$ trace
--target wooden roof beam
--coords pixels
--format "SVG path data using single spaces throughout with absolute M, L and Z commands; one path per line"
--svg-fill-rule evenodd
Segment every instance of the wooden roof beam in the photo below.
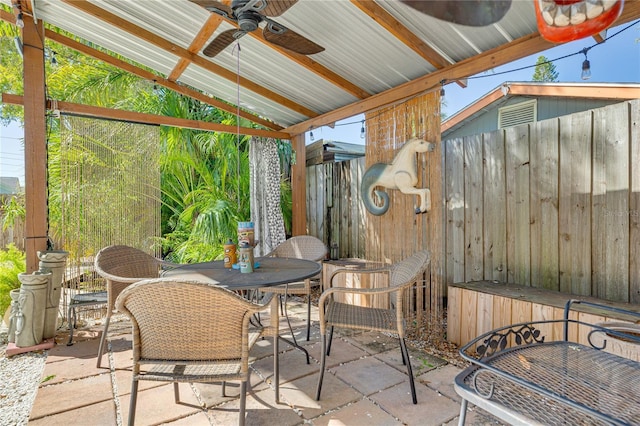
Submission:
M 418 78 L 389 90 L 374 95 L 367 99 L 350 104 L 315 118 L 288 127 L 282 130 L 294 135 L 305 132 L 311 127 L 315 128 L 379 108 L 389 104 L 403 100 L 424 92 L 439 89 L 441 80 L 450 81 L 459 80 L 537 53 L 555 46 L 550 42 L 542 38 L 539 33 L 534 33 L 521 37 L 506 45 L 500 46 Z M 621 15 L 613 25 L 617 26 L 640 18 L 640 1 L 626 2 Z
M 307 117 L 318 117 L 318 113 L 283 96 L 253 82 L 243 77 L 238 78 L 235 73 L 179 46 L 151 32 L 133 24 L 85 0 L 60 0 L 65 3 L 76 8 L 81 11 L 110 24 L 179 57 L 184 58 L 201 67 L 230 81 L 237 82 L 243 87 L 282 105 L 283 106 Z
M 189 52 L 193 54 L 197 54 L 220 25 L 220 20 L 216 19 L 211 15 L 199 31 L 192 41 L 188 49 Z M 191 62 L 188 58 L 180 58 L 177 64 L 167 78 L 171 81 L 177 81 L 180 76 L 184 72 Z
M 287 133 L 283 132 L 243 127 L 238 128 L 236 125 L 225 125 L 217 123 L 207 122 L 145 113 L 133 112 L 124 110 L 100 107 L 68 102 L 59 101 L 54 104 L 51 100 L 47 100 L 46 107 L 50 110 L 54 109 L 60 112 L 72 115 L 100 118 L 154 125 L 160 125 L 233 134 L 239 133 L 243 135 L 283 139 L 290 139 L 291 135 Z M 23 96 L 5 93 L 1 95 L 1 101 L 6 104 L 21 105 L 24 103 Z
M 371 94 L 341 76 L 315 61 L 308 56 L 300 54 L 278 46 L 267 41 L 264 37 L 261 31 L 252 31 L 247 34 L 263 43 L 271 49 L 276 51 L 301 66 L 309 70 L 348 93 L 359 99 L 364 99 L 372 95 Z M 225 21 L 232 25 L 237 26 L 233 20 L 225 18 L 214 13 L 210 14 L 220 22 Z
M 50 30 L 45 29 L 45 36 L 51 40 L 71 48 L 79 52 L 97 59 L 145 79 L 184 95 L 227 112 L 237 114 L 237 107 L 215 99 L 200 92 L 164 78 L 129 63 L 113 57 L 108 54 L 92 48 L 72 39 Z M 283 127 L 250 113 L 240 110 L 240 116 L 267 128 L 277 130 L 281 130 Z
M 430 46 L 419 38 L 392 15 L 375 2 L 368 0 L 351 0 L 352 3 L 368 16 L 384 28 L 395 37 L 413 50 L 417 54 L 432 65 L 437 69 L 441 69 L 452 64 L 451 62 Z M 460 80 L 456 82 L 462 87 L 466 87 L 466 83 Z

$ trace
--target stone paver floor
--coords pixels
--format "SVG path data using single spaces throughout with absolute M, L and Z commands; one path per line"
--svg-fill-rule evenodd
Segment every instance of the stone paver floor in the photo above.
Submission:
M 295 333 L 311 356 L 310 364 L 306 364 L 304 354 L 284 342 L 280 342 L 280 403 L 276 403 L 272 385 L 273 355 L 271 338 L 261 339 L 251 351 L 253 359 L 246 411 L 246 424 L 251 425 L 401 425 L 457 425 L 461 401 L 453 389 L 453 379 L 460 369 L 422 351 L 411 350 L 411 360 L 416 380 L 418 405 L 412 404 L 406 369 L 402 363 L 397 339 L 378 333 L 335 333 L 320 402 L 314 399 L 319 370 L 320 346 L 316 315 L 312 325 L 312 335 L 309 342 L 304 341 L 306 308 L 302 303 L 289 310 Z M 129 321 L 114 315 L 108 338 L 109 345 L 100 369 L 95 367 L 101 324 L 75 331 L 73 346 L 65 346 L 68 336 L 64 332 L 57 337 L 57 345 L 49 351 L 41 383 L 30 416 L 29 425 L 121 425 L 127 423 L 131 378 L 131 342 Z M 180 384 L 181 403 L 175 404 L 172 384 L 140 381 L 136 415 L 136 425 L 170 424 L 175 425 L 232 425 L 238 423 L 239 385 L 232 382 L 227 384 L 227 397 L 223 397 L 219 384 Z M 482 410 L 474 409 L 467 414 L 467 425 L 499 424 Z M 281 321 L 282 334 L 288 334 L 286 323 Z

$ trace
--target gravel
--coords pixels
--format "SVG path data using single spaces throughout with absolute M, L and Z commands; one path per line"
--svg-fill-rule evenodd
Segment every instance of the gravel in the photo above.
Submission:
M 8 357 L 6 356 L 7 338 L 7 329 L 3 323 L 0 330 L 0 426 L 13 426 L 26 425 L 42 378 L 48 351 L 29 352 Z

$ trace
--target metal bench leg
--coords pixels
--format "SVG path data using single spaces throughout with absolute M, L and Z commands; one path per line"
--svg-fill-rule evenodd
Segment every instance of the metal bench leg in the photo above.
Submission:
M 466 399 L 462 399 L 460 412 L 458 426 L 464 426 L 466 418 L 466 415 L 468 402 Z

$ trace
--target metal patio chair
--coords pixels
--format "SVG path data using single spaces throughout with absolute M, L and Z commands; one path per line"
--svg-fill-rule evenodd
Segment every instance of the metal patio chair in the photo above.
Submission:
M 325 259 L 328 250 L 325 244 L 319 239 L 313 236 L 295 236 L 287 239 L 266 256 L 296 258 L 320 262 Z M 306 340 L 309 341 L 310 337 L 311 294 L 312 287 L 321 284 L 321 273 L 316 276 L 300 282 L 289 283 L 285 285 L 261 288 L 262 292 L 278 294 L 282 299 L 282 296 L 297 295 L 305 295 L 307 298 L 307 323 Z M 288 321 L 288 316 L 286 313 L 286 300 L 284 300 L 284 306 L 285 316 Z
M 158 278 L 162 270 L 178 265 L 158 259 L 143 251 L 126 245 L 112 245 L 102 249 L 97 253 L 94 263 L 95 271 L 105 279 L 107 292 L 107 313 L 97 355 L 97 368 L 101 367 L 101 362 L 111 317 L 115 308 L 115 302 L 119 294 L 128 286 L 143 279 Z
M 409 377 L 413 403 L 417 405 L 417 400 L 413 375 L 408 352 L 405 342 L 405 316 L 403 310 L 404 292 L 417 281 L 422 281 L 423 275 L 430 263 L 430 255 L 428 251 L 421 251 L 401 261 L 384 268 L 354 270 L 350 269 L 337 269 L 330 278 L 331 285 L 336 276 L 341 273 L 356 274 L 388 274 L 389 287 L 383 288 L 360 288 L 332 287 L 323 292 L 319 300 L 319 314 L 322 345 L 322 351 L 320 372 L 316 395 L 316 400 L 320 399 L 326 360 L 330 353 L 334 327 L 360 330 L 377 331 L 398 334 L 403 362 L 406 366 Z M 389 295 L 389 308 L 383 308 L 363 306 L 335 301 L 333 297 L 335 293 L 368 295 L 383 294 Z M 328 344 L 327 341 L 327 327 L 328 329 Z
M 139 380 L 145 380 L 173 382 L 175 402 L 179 404 L 179 382 L 196 383 L 222 382 L 222 391 L 224 396 L 226 380 L 237 380 L 241 382 L 240 394 L 239 425 L 245 425 L 246 390 L 249 374 L 249 350 L 262 333 L 262 328 L 251 327 L 250 320 L 253 315 L 270 307 L 270 297 L 262 304 L 253 303 L 222 287 L 198 281 L 179 281 L 172 277 L 141 281 L 126 288 L 119 296 L 116 302 L 116 309 L 131 318 L 133 330 L 133 371 L 128 424 L 134 425 Z

